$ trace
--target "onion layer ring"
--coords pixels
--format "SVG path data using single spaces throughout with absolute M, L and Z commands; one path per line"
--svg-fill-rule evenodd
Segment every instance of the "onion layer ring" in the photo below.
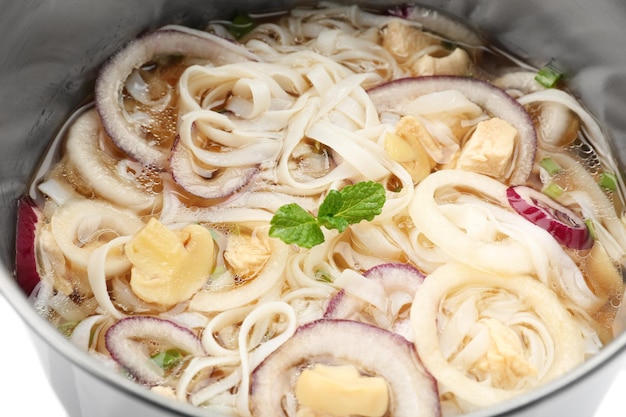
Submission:
M 234 62 L 251 60 L 253 56 L 248 51 L 214 35 L 189 29 L 180 30 L 175 26 L 150 33 L 131 42 L 106 63 L 96 80 L 95 93 L 96 107 L 106 130 L 116 144 L 131 157 L 145 165 L 161 169 L 166 167 L 168 152 L 150 145 L 144 138 L 139 129 L 125 118 L 121 105 L 121 94 L 126 80 L 134 69 L 138 68 L 157 57 L 169 55 L 179 55 L 207 59 L 219 65 Z
M 390 111 L 399 111 L 411 101 L 422 95 L 449 90 L 457 90 L 464 94 L 468 99 L 481 107 L 492 116 L 505 120 L 517 129 L 518 136 L 514 158 L 514 166 L 508 181 L 513 185 L 524 184 L 528 178 L 533 168 L 537 144 L 537 139 L 535 129 L 530 117 L 523 107 L 503 90 L 485 81 L 465 77 L 445 76 L 426 76 L 422 77 L 399 79 L 373 88 L 367 91 L 379 112 Z
M 557 377 L 582 362 L 585 357 L 585 346 L 581 330 L 553 292 L 543 284 L 528 276 L 502 277 L 497 275 L 475 270 L 457 263 L 451 263 L 441 267 L 428 276 L 417 292 L 411 310 L 411 324 L 414 330 L 420 337 L 416 338 L 415 345 L 419 355 L 426 367 L 441 385 L 458 397 L 477 407 L 487 407 L 515 396 L 530 388 L 509 390 L 496 387 L 476 381 L 448 362 L 442 353 L 438 316 L 445 307 L 446 298 L 453 294 L 457 294 L 465 288 L 473 288 L 479 291 L 503 291 L 517 297 L 520 303 L 538 318 L 535 323 L 543 324 L 552 338 L 547 344 L 553 351 L 546 361 L 545 368 L 538 372 L 536 385 L 544 383 Z
M 439 417 L 440 411 L 437 391 L 434 381 L 421 364 L 411 344 L 402 337 L 368 324 L 346 320 L 328 320 L 322 319 L 300 327 L 293 336 L 289 339 L 254 370 L 251 383 L 250 408 L 254 417 L 276 417 L 285 415 L 281 400 L 290 392 L 293 378 L 307 364 L 328 363 L 331 357 L 340 364 L 352 364 L 369 374 L 381 376 L 387 380 L 391 397 L 389 414 L 398 417 Z

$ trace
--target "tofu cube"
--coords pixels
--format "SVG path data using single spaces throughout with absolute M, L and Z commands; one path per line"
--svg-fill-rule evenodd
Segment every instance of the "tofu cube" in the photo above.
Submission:
M 492 118 L 478 124 L 474 132 L 463 148 L 459 157 L 456 168 L 476 172 L 496 178 L 502 178 L 506 176 L 511 164 L 515 150 L 516 138 L 518 133 L 516 128 L 504 120 L 497 118 Z

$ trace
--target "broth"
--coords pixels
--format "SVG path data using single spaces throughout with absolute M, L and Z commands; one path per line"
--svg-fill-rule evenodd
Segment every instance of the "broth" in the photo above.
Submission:
M 211 22 L 204 31 L 169 25 L 127 44 L 103 66 L 95 88 L 95 102 L 72 115 L 53 144 L 20 207 L 17 243 L 26 241 L 26 254 L 18 257 L 18 277 L 31 294 L 37 309 L 73 341 L 118 371 L 159 394 L 229 415 L 340 416 L 458 415 L 493 405 L 544 384 L 582 363 L 613 339 L 613 323 L 624 292 L 621 271 L 626 241 L 623 219 L 623 184 L 610 154 L 605 153 L 602 128 L 568 90 L 551 63 L 540 71 L 487 44 L 480 35 L 448 17 L 413 5 L 378 14 L 347 6 L 326 5 L 317 9 L 297 9 L 273 16 L 239 16 L 231 22 Z M 36 277 L 21 276 L 35 263 Z M 354 385 L 362 388 L 361 396 L 348 392 Z

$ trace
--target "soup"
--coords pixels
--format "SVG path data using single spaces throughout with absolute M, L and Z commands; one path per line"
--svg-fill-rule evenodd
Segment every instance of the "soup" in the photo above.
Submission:
M 623 187 L 600 127 L 566 87 L 555 61 L 536 69 L 487 44 L 481 35 L 444 15 L 412 5 L 381 13 L 330 4 L 267 16 L 240 15 L 227 22 L 210 22 L 205 31 L 173 25 L 148 33 L 126 45 L 103 65 L 95 86 L 94 101 L 71 116 L 19 209 L 17 276 L 40 313 L 77 344 L 117 372 L 162 395 L 226 415 L 277 416 L 454 416 L 494 405 L 561 376 L 600 350 L 618 330 L 615 320 L 624 290 L 621 273 L 626 237 L 622 219 Z

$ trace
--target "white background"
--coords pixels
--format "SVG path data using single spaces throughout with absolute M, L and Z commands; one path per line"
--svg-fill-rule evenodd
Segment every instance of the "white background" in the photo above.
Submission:
M 0 294 L 0 323 L 2 327 L 2 336 L 0 340 L 0 360 L 2 364 L 0 368 L 0 410 L 20 410 L 17 414 L 12 415 L 58 417 L 68 417 L 63 408 L 51 389 L 35 351 L 25 325 L 5 299 Z M 623 397 L 626 390 L 626 367 L 619 373 L 605 400 L 594 417 L 614 417 L 616 409 L 623 408 Z M 0 411 L 0 415 L 6 414 Z

